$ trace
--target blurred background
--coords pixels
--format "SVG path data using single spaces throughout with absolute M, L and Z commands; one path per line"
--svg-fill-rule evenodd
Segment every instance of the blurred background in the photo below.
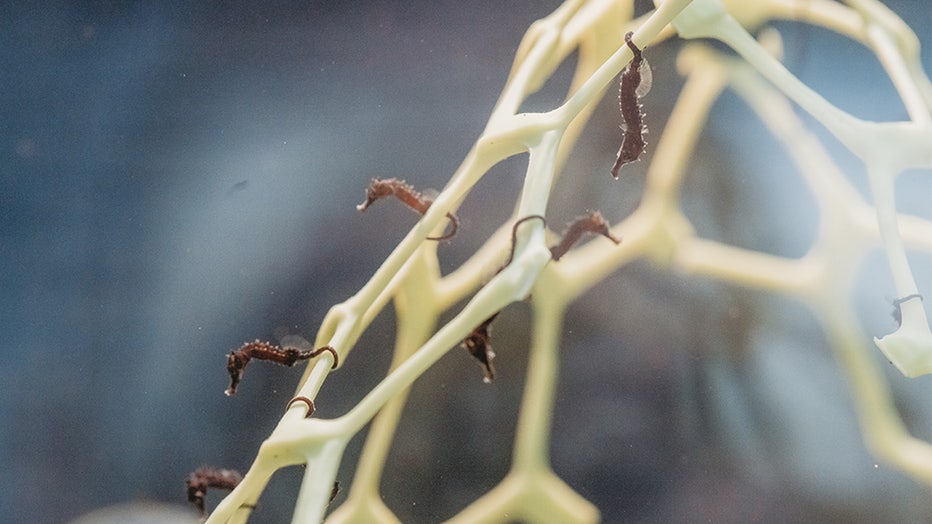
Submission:
M 104 507 L 84 522 L 131 522 L 123 511 L 135 512 L 139 522 L 178 522 L 198 515 L 185 501 L 184 477 L 203 464 L 246 471 L 291 395 L 302 370 L 254 365 L 235 398 L 226 398 L 225 354 L 247 340 L 313 335 L 329 307 L 359 289 L 417 218 L 399 205 L 378 204 L 362 216 L 355 210 L 371 177 L 401 177 L 420 188 L 442 188 L 482 129 L 509 71 L 514 52 L 528 24 L 556 9 L 556 1 L 399 2 L 214 4 L 91 2 L 9 3 L 0 8 L 0 289 L 4 298 L 0 310 L 0 520 L 13 523 L 67 522 Z M 636 261 L 585 296 L 568 314 L 553 442 L 553 463 L 559 475 L 600 508 L 606 522 L 931 522 L 932 492 L 871 457 L 863 446 L 844 379 L 810 313 L 796 303 L 716 282 L 685 278 Z M 516 303 L 494 325 L 498 378 L 484 385 L 478 365 L 456 348 L 415 384 L 382 484 L 387 504 L 407 523 L 446 519 L 496 484 L 507 471 L 527 349 L 529 307 Z M 683 206 L 702 236 L 786 256 L 801 256 L 815 237 L 819 211 L 781 148 L 736 97 L 726 94 L 717 104 L 684 189 Z M 878 62 L 864 49 L 822 29 L 781 23 L 787 67 L 834 103 L 862 118 L 896 120 L 906 116 Z M 588 209 L 600 209 L 613 224 L 637 206 L 646 162 L 633 165 L 617 183 L 608 176 L 620 140 L 615 96 L 607 96 L 554 190 L 549 219 L 552 229 Z M 463 204 L 459 236 L 439 248 L 445 272 L 467 258 L 510 214 L 524 174 L 524 156 L 496 165 Z M 344 414 L 385 374 L 394 335 L 389 310 L 374 323 L 340 371 L 329 378 L 318 400 L 320 417 Z M 890 312 L 895 293 L 880 252 L 865 260 L 856 305 L 870 336 L 882 336 L 895 328 Z M 654 89 L 644 101 L 654 143 L 682 85 L 673 65 L 680 43 L 671 41 L 645 51 L 654 69 Z M 932 440 L 932 380 L 903 378 L 877 353 L 911 432 Z M 276 474 L 250 522 L 288 522 L 302 471 L 294 467 Z M 932 179 L 927 172 L 907 172 L 897 182 L 902 211 L 932 218 Z M 932 9 L 925 0 L 888 2 L 919 33 L 925 70 L 932 73 Z M 525 107 L 541 111 L 558 105 L 569 82 L 573 59 Z M 864 174 L 854 158 L 830 140 L 828 145 L 866 197 Z M 932 290 L 932 256 L 912 253 L 920 290 Z M 361 436 L 350 444 L 338 481 L 349 487 Z

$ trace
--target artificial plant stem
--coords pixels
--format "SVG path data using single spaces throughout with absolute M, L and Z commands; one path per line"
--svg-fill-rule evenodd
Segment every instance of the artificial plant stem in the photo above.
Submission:
M 932 444 L 916 439 L 910 435 L 899 416 L 889 387 L 882 373 L 877 366 L 877 358 L 864 344 L 865 337 L 862 331 L 851 326 L 857 326 L 856 316 L 847 304 L 838 304 L 833 308 L 820 308 L 817 314 L 841 365 L 847 376 L 865 441 L 874 454 L 922 482 L 932 485 Z
M 574 120 L 598 94 L 602 92 L 609 83 L 633 57 L 631 50 L 625 44 L 621 46 L 595 71 L 563 105 L 553 111 L 565 127 Z M 653 41 L 676 16 L 682 10 L 689 4 L 691 0 L 666 0 L 653 12 L 635 32 L 634 39 L 643 47 L 649 42 Z
M 437 318 L 442 310 L 438 307 L 436 286 L 439 276 L 435 247 L 424 245 L 412 262 L 408 277 L 400 287 L 395 297 L 398 323 L 394 354 L 390 369 L 394 370 L 412 355 L 429 337 L 436 327 Z M 347 502 L 330 518 L 335 522 L 349 522 L 368 521 L 387 516 L 387 509 L 379 515 L 368 513 L 374 506 L 382 504 L 379 495 L 379 484 L 387 455 L 410 389 L 406 388 L 388 402 L 378 413 L 367 435 Z
M 335 478 L 348 438 L 327 440 L 318 446 L 315 446 L 307 452 L 304 476 L 296 502 L 292 520 L 292 524 L 315 524 L 322 521 L 333 491 L 333 479 Z
M 481 289 L 459 314 L 439 331 L 417 352 L 391 373 L 381 382 L 350 412 L 339 419 L 341 424 L 349 424 L 357 430 L 367 423 L 390 397 L 406 387 L 452 347 L 461 341 L 492 312 L 500 310 L 513 301 L 524 298 L 530 290 L 541 269 L 550 260 L 550 252 L 545 246 L 542 227 L 527 228 L 529 233 L 520 235 L 513 262 L 496 276 L 485 288 Z M 518 211 L 524 216 L 543 213 L 554 175 L 553 165 L 559 142 L 559 133 L 546 133 L 540 143 L 531 147 L 524 190 Z
M 549 448 L 559 366 L 559 346 L 562 330 L 565 304 L 557 298 L 535 293 L 533 304 L 533 329 L 530 348 L 527 375 L 515 439 L 513 468 L 533 471 L 549 468 Z
M 260 452 L 252 466 L 234 490 L 223 499 L 209 516 L 204 524 L 239 524 L 247 521 L 252 510 L 274 472 L 281 467 L 288 464 L 270 461 Z

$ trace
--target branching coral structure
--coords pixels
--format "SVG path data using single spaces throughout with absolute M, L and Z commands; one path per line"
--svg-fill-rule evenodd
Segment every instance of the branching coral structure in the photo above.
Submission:
M 526 382 L 510 470 L 501 483 L 463 509 L 451 522 L 598 522 L 600 511 L 557 476 L 550 466 L 549 447 L 563 318 L 568 306 L 585 292 L 636 259 L 646 259 L 663 269 L 789 297 L 806 305 L 818 320 L 847 379 L 865 441 L 876 457 L 924 483 L 932 484 L 932 444 L 910 436 L 893 402 L 888 381 L 879 366 L 889 360 L 906 380 L 932 373 L 932 336 L 923 298 L 931 295 L 916 284 L 905 250 L 932 253 L 932 222 L 897 212 L 893 188 L 897 175 L 907 169 L 932 169 L 932 86 L 919 65 L 919 43 L 907 24 L 874 0 L 786 2 L 781 0 L 657 0 L 654 10 L 633 19 L 633 2 L 621 0 L 569 0 L 549 16 L 534 23 L 519 46 L 509 78 L 485 128 L 444 189 L 428 203 L 401 181 L 395 184 L 422 216 L 357 294 L 331 308 L 317 333 L 313 352 L 270 352 L 285 364 L 313 357 L 284 416 L 260 449 L 251 469 L 210 515 L 208 523 L 245 523 L 274 471 L 300 463 L 306 467 L 292 522 L 397 522 L 378 492 L 383 466 L 411 384 L 447 352 L 464 344 L 474 348 L 491 381 L 491 319 L 508 304 L 528 300 L 533 314 Z M 786 149 L 816 201 L 820 219 L 816 241 L 802 257 L 787 258 L 703 239 L 680 207 L 679 198 L 688 164 L 714 102 L 726 89 L 738 94 Z M 555 257 L 555 240 L 545 221 L 556 176 L 601 97 L 618 88 L 614 80 L 627 65 L 630 76 L 655 44 L 673 38 L 692 40 L 681 50 L 676 65 L 686 81 L 671 115 L 656 137 L 644 191 L 636 211 L 609 228 L 599 215 L 587 231 L 603 234 L 578 247 L 563 246 Z M 779 50 L 750 33 L 780 18 L 828 28 L 867 47 L 879 58 L 907 110 L 908 120 L 882 123 L 861 120 L 839 109 L 791 74 L 779 60 Z M 460 203 L 489 169 L 507 157 L 527 153 L 525 181 L 511 218 L 473 256 L 454 270 L 442 275 L 436 254 Z M 353 409 L 331 420 L 307 416 L 333 367 L 347 361 L 362 332 L 391 301 L 397 313 L 397 333 L 391 370 Z M 896 289 L 899 328 L 872 343 L 849 302 L 858 264 L 870 250 L 882 248 Z M 864 163 L 870 182 L 871 204 L 857 193 L 819 139 L 804 124 L 796 110 L 809 114 Z M 574 51 L 578 54 L 575 74 L 565 101 L 548 112 L 519 113 L 521 106 Z M 360 461 L 344 502 L 327 515 L 336 476 L 348 441 L 371 423 Z M 716 40 L 735 53 L 726 55 L 699 40 Z M 482 269 L 499 266 L 507 256 L 509 262 L 489 280 Z M 457 307 L 450 321 L 440 324 L 441 315 Z M 591 175 L 609 184 L 617 183 L 603 173 Z

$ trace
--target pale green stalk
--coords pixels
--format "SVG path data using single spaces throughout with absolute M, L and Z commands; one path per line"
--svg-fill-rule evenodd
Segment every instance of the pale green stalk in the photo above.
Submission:
M 918 39 L 897 16 L 873 0 L 850 0 L 850 7 L 828 1 L 752 0 L 667 0 L 636 21 L 629 1 L 569 0 L 551 15 L 533 24 L 520 45 L 509 78 L 483 132 L 431 207 L 356 294 L 331 308 L 316 337 L 316 347 L 331 345 L 343 363 L 370 322 L 394 299 L 399 323 L 393 362 L 384 379 L 344 415 L 328 420 L 307 417 L 305 404 L 295 402 L 263 445 L 242 483 L 215 509 L 208 522 L 245 522 L 273 472 L 288 465 L 307 465 L 292 522 L 317 522 L 324 518 L 337 469 L 348 441 L 375 418 L 345 504 L 331 514 L 329 522 L 398 522 L 378 494 L 379 479 L 411 384 L 488 317 L 513 302 L 530 298 L 533 314 L 527 378 L 516 435 L 512 468 L 500 484 L 456 515 L 450 522 L 598 522 L 599 511 L 556 476 L 550 465 L 549 449 L 564 311 L 574 300 L 632 260 L 645 257 L 663 268 L 791 297 L 809 306 L 827 334 L 849 382 L 865 440 L 875 455 L 922 481 L 932 483 L 932 446 L 909 435 L 895 407 L 877 358 L 849 304 L 858 262 L 875 246 L 884 248 L 898 296 L 920 293 L 906 258 L 906 248 L 932 253 L 932 222 L 898 214 L 893 191 L 894 178 L 907 167 L 932 167 L 932 86 L 920 67 Z M 558 262 L 551 262 L 545 225 L 536 220 L 519 229 L 515 246 L 511 246 L 511 225 L 522 216 L 546 215 L 555 178 L 599 99 L 632 55 L 622 38 L 629 29 L 642 49 L 678 34 L 682 39 L 714 38 L 733 48 L 740 58 L 727 57 L 701 46 L 686 46 L 677 62 L 687 82 L 656 146 L 640 207 L 611 230 L 624 241 L 618 246 L 600 238 L 568 253 Z M 790 154 L 820 209 L 819 235 L 808 253 L 796 260 L 702 239 L 680 208 L 680 191 L 696 142 L 713 104 L 725 88 L 736 91 Z M 906 122 L 880 123 L 862 121 L 837 108 L 791 74 L 780 62 L 777 49 L 757 41 L 747 32 L 775 18 L 796 19 L 828 28 L 866 45 L 878 56 L 910 115 Z M 446 227 L 446 218 L 490 168 L 508 156 L 528 152 L 524 184 L 513 215 L 465 264 L 444 276 L 439 273 L 436 244 L 426 239 Z M 901 327 L 875 343 L 907 378 L 932 373 L 932 336 L 922 300 L 903 302 Z M 873 204 L 864 203 L 817 139 L 794 114 L 793 103 L 816 119 L 865 163 L 871 184 Z M 564 103 L 545 113 L 517 113 L 527 96 L 540 88 L 573 50 L 579 50 L 576 73 Z M 334 357 L 325 351 L 307 370 L 295 394 L 314 399 L 331 371 Z M 514 249 L 511 263 L 483 285 L 484 272 L 503 260 Z M 468 297 L 466 305 L 445 325 L 435 327 L 441 314 Z

